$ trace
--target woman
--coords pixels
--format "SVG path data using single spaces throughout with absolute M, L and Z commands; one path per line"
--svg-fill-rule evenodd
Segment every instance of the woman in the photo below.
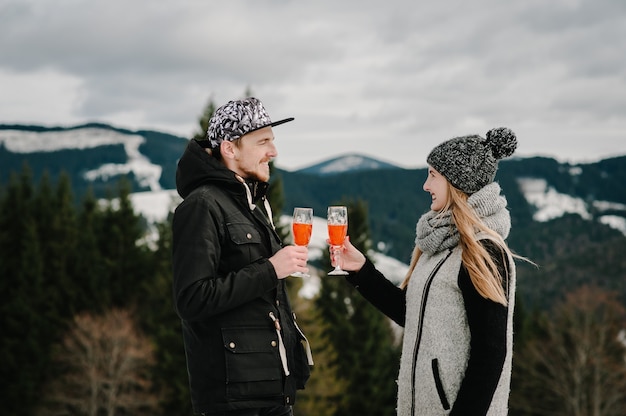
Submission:
M 351 272 L 347 279 L 366 299 L 405 329 L 398 382 L 398 415 L 507 415 L 512 357 L 512 327 L 515 290 L 515 267 L 512 254 L 505 242 L 510 230 L 510 216 L 498 184 L 494 182 L 498 160 L 512 155 L 517 146 L 515 134 L 507 128 L 497 128 L 488 132 L 485 139 L 475 135 L 453 138 L 434 148 L 427 158 L 429 169 L 423 189 L 432 195 L 431 210 L 420 218 L 416 227 L 416 244 L 406 278 L 399 288 L 388 280 L 346 238 L 344 250 L 339 261 L 342 268 Z

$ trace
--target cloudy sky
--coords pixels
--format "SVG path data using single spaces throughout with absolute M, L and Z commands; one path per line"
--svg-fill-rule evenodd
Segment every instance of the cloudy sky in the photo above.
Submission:
M 312 0 L 0 0 L 0 122 L 67 126 L 96 120 L 131 129 L 152 129 L 189 137 L 198 129 L 198 119 L 209 100 L 219 105 L 250 90 L 264 102 L 273 120 L 293 115 L 296 121 L 275 128 L 279 154 L 276 165 L 288 169 L 304 167 L 340 154 L 358 152 L 406 167 L 424 167 L 427 153 L 441 141 L 463 134 L 485 134 L 491 127 L 508 126 L 518 134 L 518 156 L 545 155 L 573 163 L 626 154 L 626 0 L 531 0 L 517 1 L 485 0 L 386 0 Z

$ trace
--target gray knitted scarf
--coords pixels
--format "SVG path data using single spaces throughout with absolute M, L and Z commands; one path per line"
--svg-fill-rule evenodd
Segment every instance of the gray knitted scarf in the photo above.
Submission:
M 416 226 L 416 246 L 426 253 L 433 254 L 456 246 L 460 239 L 458 230 L 452 222 L 451 211 L 439 212 L 430 210 L 420 218 Z M 507 238 L 511 227 L 510 212 L 506 209 L 507 203 L 505 197 L 500 195 L 500 186 L 494 182 L 485 186 L 470 196 L 467 201 L 469 206 L 473 208 L 484 225 L 501 235 L 503 239 Z

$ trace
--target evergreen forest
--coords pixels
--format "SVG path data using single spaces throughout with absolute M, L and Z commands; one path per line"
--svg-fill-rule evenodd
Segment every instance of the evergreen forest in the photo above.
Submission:
M 0 261 L 2 322 L 0 396 L 5 415 L 192 415 L 179 321 L 173 310 L 171 295 L 171 234 L 169 221 L 157 225 L 158 241 L 145 240 L 146 222 L 134 212 L 129 200 L 130 182 L 121 179 L 108 200 L 96 200 L 89 191 L 77 199 L 65 174 L 53 183 L 45 174 L 37 183 L 26 166 L 0 187 Z M 510 406 L 512 415 L 624 415 L 626 408 L 626 356 L 625 308 L 617 293 L 590 284 L 575 288 L 548 310 L 527 310 L 520 299 L 516 305 L 515 362 Z M 301 280 L 289 279 L 290 291 L 296 314 L 313 347 L 315 363 L 307 388 L 299 394 L 294 410 L 297 416 L 348 415 L 395 415 L 396 383 L 401 333 L 341 279 L 324 279 L 319 293 L 313 300 L 298 297 Z M 336 200 L 349 206 L 351 240 L 363 251 L 371 244 L 367 204 L 360 200 Z M 283 203 L 281 176 L 271 186 L 271 200 Z M 322 267 L 330 267 L 327 256 Z M 280 230 L 288 242 L 286 230 Z

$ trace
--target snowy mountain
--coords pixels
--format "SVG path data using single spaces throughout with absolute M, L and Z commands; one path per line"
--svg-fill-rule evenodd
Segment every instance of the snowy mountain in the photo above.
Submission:
M 544 266 L 537 270 L 524 271 L 520 274 L 521 294 L 531 300 L 543 298 L 547 292 L 554 296 L 567 287 L 594 280 L 607 287 L 619 289 L 626 278 L 626 266 L 619 262 L 626 247 L 626 156 L 618 156 L 593 163 L 575 164 L 562 163 L 550 158 L 519 158 L 502 161 L 496 178 L 508 200 L 513 226 L 509 241 L 515 251 L 530 258 Z M 116 194 L 116 187 L 122 175 L 130 181 L 132 188 L 131 200 L 137 211 L 144 216 L 149 224 L 165 220 L 181 200 L 174 189 L 176 164 L 186 145 L 187 139 L 153 131 L 131 131 L 101 124 L 87 124 L 73 127 L 51 127 L 12 125 L 0 125 L 0 192 L 11 176 L 28 166 L 36 183 L 46 171 L 54 182 L 62 172 L 68 175 L 77 199 L 90 187 L 99 198 Z M 372 242 L 377 251 L 371 254 L 379 266 L 395 283 L 403 279 L 414 243 L 415 224 L 431 203 L 428 195 L 421 190 L 427 169 L 405 169 L 358 154 L 343 155 L 295 172 L 277 170 L 272 178 L 280 178 L 284 190 L 283 221 L 287 221 L 294 206 L 311 206 L 318 215 L 332 204 L 363 202 L 367 207 Z M 327 249 L 324 218 L 316 218 L 310 255 L 313 262 Z M 310 295 L 317 287 L 319 276 L 325 277 L 325 271 L 315 271 L 303 290 Z
M 134 183 L 133 189 L 151 191 L 173 188 L 176 163 L 186 144 L 186 139 L 162 133 L 149 131 L 131 131 L 112 127 L 108 125 L 93 123 L 69 128 L 11 125 L 0 125 L 0 179 L 7 177 L 9 172 L 21 170 L 24 163 L 28 164 L 36 179 L 46 170 L 54 178 L 62 171 L 70 175 L 73 185 L 79 192 L 92 185 L 97 195 L 108 184 L 116 183 L 121 176 L 126 176 Z
M 367 171 L 385 169 L 403 169 L 390 163 L 380 161 L 367 156 L 356 154 L 346 154 L 299 170 L 298 172 L 316 175 L 331 175 L 349 172 Z
M 130 178 L 136 190 L 151 191 L 173 188 L 176 164 L 187 142 L 187 139 L 163 133 L 151 131 L 132 131 L 98 123 L 92 123 L 70 127 L 51 127 L 16 125 L 0 125 L 0 175 L 13 171 L 19 171 L 26 161 L 38 178 L 46 167 L 50 173 L 56 174 L 62 170 L 69 174 L 75 187 L 80 191 L 92 186 L 97 193 L 105 189 L 107 184 L 114 183 L 122 176 Z M 299 170 L 298 172 L 316 175 L 331 175 L 339 173 L 377 170 L 382 169 L 401 169 L 395 165 L 357 154 L 348 154 Z
M 26 162 L 33 171 L 36 180 L 45 169 L 54 179 L 60 171 L 68 172 L 75 187 L 82 189 L 88 185 L 114 183 L 122 176 L 130 177 L 135 186 L 137 200 L 155 197 L 159 202 L 149 204 L 148 217 L 160 216 L 170 203 L 177 160 L 186 144 L 186 139 L 158 132 L 125 130 L 104 124 L 91 123 L 72 127 L 51 127 L 16 125 L 0 125 L 0 181 L 6 180 L 12 172 L 18 172 Z M 547 172 L 544 164 L 538 169 L 534 160 L 532 166 L 519 166 L 513 173 L 520 191 L 533 210 L 532 219 L 542 223 L 571 212 L 589 220 L 594 218 L 626 234 L 626 196 L 612 185 L 619 183 L 623 187 L 625 182 L 620 180 L 625 168 L 618 172 L 608 170 L 605 163 L 572 166 L 558 164 L 551 168 L 554 172 Z M 401 172 L 411 174 L 409 170 L 359 154 L 347 154 L 293 172 L 297 185 L 290 185 L 290 172 L 279 171 L 286 179 L 286 189 L 302 188 L 302 174 L 326 177 L 348 172 L 362 172 L 366 175 L 381 170 L 392 170 L 394 179 Z M 610 192 L 599 196 L 599 184 L 604 181 Z M 350 182 L 348 186 L 357 190 L 358 184 Z M 507 162 L 501 164 L 501 171 L 506 170 Z M 524 160 L 516 160 L 516 164 L 524 164 Z M 156 192 L 152 197 L 145 192 Z M 557 162 L 547 160 L 552 166 Z M 616 158 L 618 164 L 624 158 Z M 314 188 L 304 192 L 316 192 Z M 598 197 L 608 195 L 611 199 Z M 584 179 L 589 185 L 581 184 Z M 564 192 L 563 187 L 571 192 Z

